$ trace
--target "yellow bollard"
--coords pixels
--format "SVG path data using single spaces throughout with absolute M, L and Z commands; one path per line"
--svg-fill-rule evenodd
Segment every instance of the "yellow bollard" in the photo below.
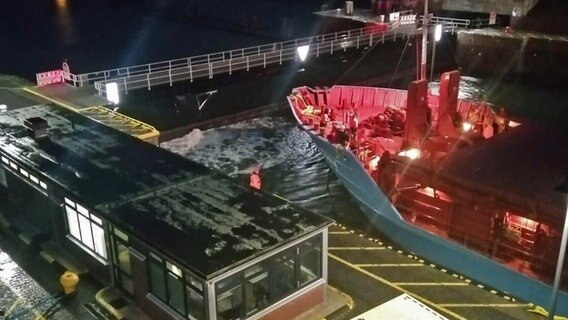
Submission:
M 79 282 L 79 276 L 73 272 L 67 271 L 60 277 L 60 282 L 64 289 L 64 293 L 67 295 L 74 293 L 76 290 L 77 285 Z

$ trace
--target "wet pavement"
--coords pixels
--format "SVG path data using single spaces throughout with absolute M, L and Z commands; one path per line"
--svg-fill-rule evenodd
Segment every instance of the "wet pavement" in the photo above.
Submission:
M 337 316 L 334 320 L 349 319 L 405 293 L 427 305 L 449 319 L 482 319 L 503 320 L 514 319 L 523 320 L 542 319 L 538 315 L 528 312 L 532 305 L 512 298 L 501 292 L 487 288 L 459 274 L 430 263 L 377 238 L 373 238 L 344 226 L 337 225 L 330 228 L 328 261 L 329 265 L 329 281 L 330 285 L 351 296 L 354 302 L 354 308 L 348 312 Z
M 77 293 L 71 296 L 64 297 L 59 283 L 59 277 L 63 272 L 54 265 L 49 264 L 40 257 L 38 252 L 31 247 L 24 245 L 17 237 L 2 230 L 0 234 L 0 318 L 4 320 L 21 320 L 32 319 L 36 320 L 55 319 L 59 320 L 76 319 L 96 319 L 85 309 L 84 305 L 94 300 L 94 295 L 100 285 L 87 277 L 81 278 Z

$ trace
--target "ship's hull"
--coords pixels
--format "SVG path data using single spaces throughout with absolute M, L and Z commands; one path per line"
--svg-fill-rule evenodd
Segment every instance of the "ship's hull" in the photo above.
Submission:
M 544 306 L 548 305 L 551 294 L 551 287 L 537 280 L 530 278 L 480 254 L 451 241 L 440 237 L 405 221 L 397 210 L 367 173 L 353 153 L 324 139 L 320 136 L 312 132 L 309 126 L 302 125 L 326 159 L 335 174 L 358 203 L 369 220 L 378 230 L 403 248 L 424 258 L 454 270 L 488 285 L 502 290 L 522 299 Z M 568 294 L 562 290 L 559 295 L 557 309 L 558 314 L 568 314 Z

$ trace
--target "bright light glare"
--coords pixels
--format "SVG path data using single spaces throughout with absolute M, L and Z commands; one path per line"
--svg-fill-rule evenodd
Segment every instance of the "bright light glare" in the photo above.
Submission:
M 464 132 L 467 132 L 471 130 L 472 128 L 472 124 L 468 122 L 463 122 L 462 124 L 462 128 Z
M 67 0 L 56 0 L 56 5 L 58 9 L 67 9 Z
M 378 163 L 380 159 L 380 157 L 379 156 L 375 156 L 374 158 L 369 161 L 369 168 L 373 171 L 377 169 Z
M 7 111 L 8 108 L 6 104 L 0 104 L 0 112 L 3 112 Z
M 439 24 L 435 26 L 435 37 L 434 37 L 436 42 L 440 41 L 441 40 L 442 32 L 442 26 L 443 25 Z
M 416 159 L 420 157 L 420 150 L 415 148 L 410 149 L 399 152 L 399 156 L 409 157 L 408 158 L 412 160 Z
M 113 82 L 109 83 L 107 83 L 106 86 L 107 99 L 111 102 L 115 104 L 118 104 L 120 100 L 119 98 L 119 94 L 118 87 L 117 83 Z
M 299 46 L 297 49 L 298 56 L 299 58 L 302 62 L 306 60 L 308 53 L 309 49 L 309 45 L 305 45 L 303 46 Z

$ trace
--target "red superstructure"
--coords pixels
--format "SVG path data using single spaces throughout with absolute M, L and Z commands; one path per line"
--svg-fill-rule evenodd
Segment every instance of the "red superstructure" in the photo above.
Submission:
M 487 256 L 494 258 L 523 273 L 544 280 L 553 270 L 558 239 L 553 237 L 552 222 L 534 215 L 532 208 L 503 200 L 487 191 L 485 187 L 473 180 L 463 182 L 459 177 L 445 173 L 444 168 L 446 161 L 471 146 L 479 144 L 520 124 L 510 121 L 503 111 L 495 113 L 490 105 L 483 102 L 458 99 L 459 72 L 454 71 L 441 74 L 439 95 L 434 95 L 429 91 L 425 80 L 418 80 L 411 83 L 408 91 L 385 88 L 350 86 L 334 86 L 329 88 L 298 87 L 288 98 L 298 122 L 307 125 L 319 135 L 340 148 L 351 150 L 357 157 L 367 172 L 397 208 L 405 220 L 442 237 L 456 241 Z

